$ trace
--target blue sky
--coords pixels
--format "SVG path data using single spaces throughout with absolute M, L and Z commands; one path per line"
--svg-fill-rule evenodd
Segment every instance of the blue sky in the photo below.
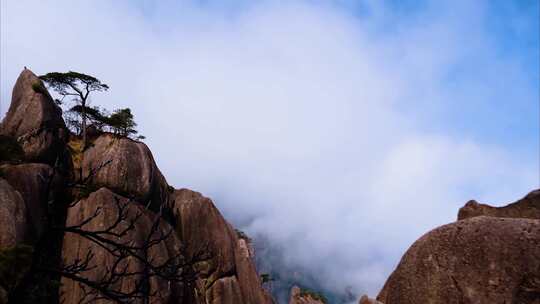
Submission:
M 465 85 L 472 89 L 483 90 L 487 87 L 501 87 L 491 95 L 487 94 L 481 98 L 467 103 L 456 101 L 448 103 L 437 112 L 438 116 L 430 121 L 428 128 L 438 131 L 454 132 L 458 134 L 468 134 L 476 139 L 493 143 L 506 143 L 534 149 L 539 137 L 538 124 L 538 109 L 540 74 L 539 38 L 540 18 L 540 3 L 534 0 L 518 1 L 476 1 L 483 9 L 483 15 L 479 21 L 486 29 L 485 38 L 489 48 L 489 54 L 481 53 L 472 53 L 461 61 L 456 63 L 446 75 L 447 86 L 458 90 Z M 316 6 L 331 7 L 361 20 L 371 18 L 381 12 L 375 10 L 383 6 L 386 16 L 371 25 L 370 34 L 384 37 L 400 31 L 412 22 L 426 22 L 435 15 L 431 11 L 446 10 L 458 14 L 462 13 L 454 6 L 460 6 L 467 1 L 458 2 L 430 1 L 385 1 L 384 5 L 373 5 L 374 1 L 306 1 Z M 152 1 L 140 0 L 135 3 L 137 9 L 159 31 L 167 31 L 167 26 L 186 16 L 185 2 L 166 1 L 158 4 Z M 196 9 L 216 13 L 222 17 L 231 20 L 257 5 L 251 1 L 193 1 L 188 5 Z M 512 84 L 505 81 L 506 75 L 497 75 L 496 79 L 482 79 L 487 72 L 495 74 L 499 72 L 492 69 L 490 60 L 506 60 L 515 64 L 523 85 L 518 91 L 505 90 L 501 88 Z
M 500 205 L 516 200 L 539 186 L 539 1 L 301 1 L 138 1 L 59 1 L 9 0 L 1 2 L 1 114 L 7 110 L 12 87 L 23 65 L 40 74 L 52 71 L 76 70 L 97 76 L 112 87 L 108 93 L 92 96 L 93 103 L 110 109 L 131 106 L 140 129 L 169 183 L 178 188 L 189 187 L 212 197 L 227 219 L 252 236 L 268 239 L 268 246 L 280 252 L 284 269 L 300 269 L 327 279 L 317 285 L 337 293 L 352 285 L 355 292 L 375 294 L 409 245 L 428 230 L 456 219 L 457 211 L 469 198 Z
M 497 1 L 470 1 L 483 7 L 482 15 L 475 24 L 485 27 L 484 37 L 487 48 L 482 52 L 471 53 L 461 61 L 456 63 L 445 77 L 449 89 L 467 87 L 474 90 L 484 90 L 487 86 L 493 93 L 477 100 L 470 100 L 464 103 L 457 100 L 447 103 L 436 119 L 435 130 L 442 130 L 463 134 L 468 134 L 479 140 L 525 146 L 537 150 L 536 144 L 539 138 L 539 126 L 540 44 L 540 3 L 536 1 L 508 1 L 501 0 Z M 392 17 L 376 29 L 375 35 L 380 35 L 386 31 L 398 31 L 412 20 L 420 20 L 431 17 L 425 12 L 431 9 L 453 11 L 457 14 L 464 13 L 455 7 L 457 2 L 431 1 L 388 1 Z M 516 73 L 520 73 L 522 87 L 516 91 L 503 89 L 514 84 L 508 82 L 504 71 L 493 70 L 492 66 L 493 60 L 503 60 L 515 64 Z M 463 37 L 464 44 L 469 39 L 475 39 L 475 29 L 471 29 L 471 38 Z M 487 73 L 496 75 L 495 79 L 485 79 Z M 356 10 L 363 11 L 361 4 Z

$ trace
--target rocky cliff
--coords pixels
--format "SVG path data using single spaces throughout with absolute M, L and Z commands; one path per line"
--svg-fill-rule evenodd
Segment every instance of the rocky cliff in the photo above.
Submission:
M 26 68 L 19 77 L 14 88 L 10 108 L 0 127 L 2 146 L 0 165 L 0 249 L 4 253 L 23 244 L 32 246 L 34 250 L 32 265 L 43 259 L 50 261 L 42 264 L 54 267 L 69 265 L 83 267 L 81 272 L 73 272 L 91 282 L 104 282 L 109 277 L 109 287 L 114 291 L 110 296 L 122 295 L 142 286 L 148 292 L 141 298 L 135 298 L 134 303 L 221 303 L 240 304 L 273 303 L 272 299 L 262 286 L 253 261 L 253 253 L 247 240 L 237 235 L 236 231 L 223 217 L 212 201 L 199 193 L 186 189 L 175 190 L 166 180 L 159 170 L 149 149 L 144 143 L 106 133 L 93 134 L 88 145 L 82 148 L 80 139 L 66 129 L 60 108 L 56 105 L 38 77 Z M 88 293 L 87 286 L 64 273 L 50 276 L 59 280 L 59 286 L 47 286 L 47 300 L 52 299 L 50 289 L 56 289 L 56 299 L 67 303 L 79 303 Z M 147 263 L 162 265 L 173 258 L 186 263 L 180 273 L 191 278 L 172 282 L 160 276 L 148 276 Z M 40 275 L 27 275 L 21 280 L 29 287 Z M 6 300 L 6 294 L 14 292 L 7 287 L 0 290 L 1 302 Z M 140 256 L 125 253 L 144 250 L 145 260 L 134 258 Z M 107 297 L 94 297 L 92 302 L 111 303 Z M 108 244 L 114 242 L 122 244 L 122 250 L 113 249 Z M 161 236 L 159 244 L 152 239 L 153 234 Z M 122 269 L 124 276 L 115 276 L 116 269 Z M 63 228 L 61 234 L 52 232 L 59 226 Z M 71 233 L 77 229 L 93 233 Z M 51 248 L 36 254 L 37 248 Z M 98 289 L 104 286 L 93 286 Z
M 56 160 L 59 152 L 63 149 L 67 136 L 65 125 L 61 115 L 62 111 L 54 102 L 42 83 L 36 75 L 29 70 L 25 69 L 18 78 L 13 90 L 11 103 L 8 111 L 0 126 L 0 135 L 10 136 L 16 138 L 24 151 L 25 160 L 29 162 L 41 162 L 50 164 Z
M 309 290 L 303 289 L 297 286 L 292 286 L 290 293 L 290 297 L 289 304 L 328 304 L 327 300 L 321 295 L 315 292 Z
M 475 303 L 484 304 L 499 303 L 540 304 L 540 216 L 539 212 L 540 208 L 539 191 L 533 191 L 523 199 L 504 207 L 495 207 L 471 201 L 459 210 L 458 221 L 432 230 L 415 242 L 404 255 L 396 269 L 388 279 L 376 300 L 386 304 L 441 303 Z

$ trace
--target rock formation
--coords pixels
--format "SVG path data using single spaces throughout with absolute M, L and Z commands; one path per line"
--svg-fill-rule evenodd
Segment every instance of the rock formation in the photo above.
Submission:
M 53 101 L 51 97 L 41 81 L 36 75 L 29 70 L 24 70 L 18 78 L 13 90 L 11 103 L 8 111 L 0 126 L 0 135 L 15 137 L 22 147 L 24 152 L 24 156 L 27 161 L 48 163 L 53 164 L 61 151 L 66 138 L 65 124 L 62 118 L 62 111 Z
M 59 189 L 60 182 L 58 174 L 53 180 L 53 169 L 49 165 L 38 163 L 26 163 L 15 165 L 3 165 L 0 168 L 4 177 L 15 190 L 20 193 L 24 201 L 27 212 L 26 216 L 28 225 L 27 230 L 32 239 L 37 239 L 42 233 L 46 225 L 46 221 L 47 203 L 55 194 Z
M 151 228 L 157 216 L 146 209 L 140 204 L 131 201 L 114 193 L 106 188 L 101 188 L 76 204 L 74 207 L 68 209 L 66 224 L 68 227 L 78 225 L 87 219 L 92 218 L 92 220 L 85 224 L 85 230 L 92 231 L 104 230 L 114 224 L 118 215 L 116 202 L 127 205 L 128 220 L 133 219 L 140 213 L 140 217 L 136 220 L 134 229 L 128 231 L 127 235 L 122 237 L 130 241 L 130 246 L 140 247 L 144 241 L 152 234 Z M 111 271 L 112 265 L 118 259 L 101 247 L 83 237 L 67 232 L 64 238 L 64 243 L 62 252 L 65 265 L 71 265 L 74 261 L 84 259 L 89 250 L 93 253 L 94 257 L 91 261 L 90 269 L 80 275 L 95 281 Z M 150 297 L 150 303 L 181 303 L 182 285 L 178 284 L 171 284 L 155 276 L 149 281 L 150 289 L 158 292 Z M 173 232 L 168 237 L 165 242 L 161 242 L 149 248 L 148 254 L 156 265 L 162 264 L 167 260 L 175 256 L 180 250 L 180 242 Z M 61 291 L 63 303 L 79 303 L 84 297 L 84 291 L 79 284 L 72 280 L 63 277 Z M 141 280 L 141 275 L 120 277 L 117 289 L 127 293 L 135 289 L 135 284 Z M 143 264 L 137 260 L 124 260 L 128 271 L 134 273 L 143 271 Z M 168 231 L 174 228 L 161 219 L 159 229 L 155 234 L 167 235 Z M 127 228 L 129 221 L 124 221 L 118 226 L 112 230 L 117 233 Z M 91 217 L 99 209 L 98 217 Z M 100 303 L 108 303 L 101 299 Z
M 207 260 L 198 264 L 196 269 L 201 273 L 192 295 L 198 303 L 227 303 L 226 299 L 220 298 L 218 290 L 222 290 L 236 299 L 234 303 L 272 303 L 272 299 L 261 286 L 261 282 L 254 265 L 247 241 L 239 237 L 233 227 L 225 220 L 209 198 L 205 197 L 199 193 L 187 189 L 175 190 L 172 199 L 172 211 L 175 216 L 176 227 L 181 240 L 185 245 L 188 259 L 201 252 L 206 252 L 208 256 Z
M 84 151 L 82 159 L 82 173 L 83 177 L 89 176 L 93 173 L 90 183 L 95 187 L 106 187 L 119 194 L 132 197 L 136 200 L 144 204 L 151 204 L 154 210 L 158 209 L 162 202 L 166 202 L 167 198 L 168 186 L 164 178 L 158 168 L 149 149 L 145 144 L 126 138 L 118 137 L 111 134 L 103 134 L 95 139 L 90 147 Z
M 484 215 L 497 217 L 518 218 L 525 218 L 540 219 L 540 190 L 537 190 L 530 193 L 522 199 L 503 207 L 493 207 L 485 204 L 481 204 L 473 200 L 469 201 L 466 205 L 459 210 L 458 215 L 458 220 Z
M 27 217 L 27 213 L 26 206 L 22 197 L 19 192 L 14 189 L 5 179 L 0 178 L 0 225 L 2 228 L 0 235 L 0 249 L 10 247 L 23 242 L 28 238 L 28 233 L 29 221 Z
M 503 207 L 494 207 L 474 201 L 470 201 L 458 211 L 458 221 L 435 229 L 427 233 L 414 243 L 405 254 L 395 270 L 388 279 L 377 297 L 378 303 L 364 295 L 360 300 L 360 304 L 377 303 L 393 304 L 424 303 L 442 304 L 451 303 L 476 303 L 481 304 L 502 303 L 540 304 L 540 190 L 534 190 L 522 199 Z
M 359 303 L 360 304 L 382 304 L 382 303 L 374 299 L 370 298 L 366 295 L 364 295 L 360 298 Z
M 317 294 L 307 290 L 302 289 L 298 286 L 294 286 L 291 288 L 289 304 L 326 304 L 326 300 L 324 298 Z
M 540 221 L 535 219 L 501 218 L 479 216 L 442 226 L 428 233 L 415 242 L 403 257 L 397 268 L 391 275 L 376 299 L 386 304 L 441 303 L 480 303 L 537 303 L 540 298 Z
M 116 236 L 116 241 L 124 241 L 136 247 L 143 243 L 151 232 L 168 236 L 165 240 L 146 252 L 149 261 L 157 264 L 172 257 L 181 258 L 183 262 L 203 256 L 193 264 L 186 263 L 181 272 L 190 278 L 180 282 L 169 282 L 155 275 L 146 282 L 141 281 L 141 275 L 146 269 L 137 258 L 121 262 L 130 275 L 114 281 L 112 285 L 115 291 L 128 292 L 142 282 L 149 292 L 146 299 L 151 303 L 214 304 L 220 303 L 243 304 L 274 303 L 263 287 L 253 261 L 253 252 L 247 239 L 238 236 L 236 230 L 224 219 L 211 200 L 188 189 L 176 190 L 170 186 L 158 168 L 148 147 L 141 142 L 96 130 L 89 138 L 87 148 L 82 147 L 80 138 L 66 129 L 60 110 L 39 79 L 29 70 L 24 70 L 19 77 L 13 91 L 12 103 L 0 126 L 0 135 L 5 142 L 14 143 L 10 151 L 17 151 L 19 144 L 24 157 L 0 158 L 0 225 L 5 228 L 0 231 L 0 251 L 23 243 L 51 247 L 39 255 L 38 260 L 50 260 L 46 266 L 77 264 L 85 260 L 89 251 L 93 256 L 88 266 L 80 275 L 91 280 L 105 277 L 111 274 L 112 264 L 115 260 L 107 246 L 99 246 L 86 235 L 73 233 L 71 228 L 83 224 L 85 231 L 100 231 L 115 224 L 119 204 L 125 205 L 130 217 L 119 222 L 114 231 L 126 226 L 131 227 L 127 233 Z M 78 303 L 85 293 L 84 287 L 68 276 L 61 276 L 60 298 L 65 304 Z M 47 237 L 42 237 L 43 230 L 51 229 L 51 215 L 54 219 L 54 224 L 66 226 L 64 235 L 45 233 Z M 26 277 L 26 284 L 33 285 L 37 277 Z M 1 288 L 2 299 L 6 299 L 5 290 Z M 133 225 L 128 224 L 133 216 L 136 220 Z M 104 298 L 96 302 L 110 303 Z M 140 297 L 135 303 L 144 301 Z M 51 286 L 46 286 L 48 294 Z M 105 240 L 114 236 L 108 235 Z

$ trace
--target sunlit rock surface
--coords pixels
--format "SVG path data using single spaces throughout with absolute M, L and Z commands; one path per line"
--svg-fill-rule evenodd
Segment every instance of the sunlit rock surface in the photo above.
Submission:
M 59 153 L 63 150 L 67 135 L 64 122 L 62 118 L 62 110 L 56 105 L 38 77 L 29 70 L 25 69 L 18 78 L 13 90 L 11 103 L 8 111 L 0 126 L 0 134 L 14 137 L 20 144 L 24 151 L 25 159 L 32 162 L 41 162 L 52 164 L 56 161 Z
M 464 207 L 460 208 L 458 215 L 458 220 L 469 218 L 471 217 L 484 215 L 497 217 L 520 218 L 527 218 L 540 219 L 540 190 L 536 190 L 531 192 L 523 198 L 515 202 L 502 207 L 493 207 L 485 204 L 481 204 L 473 200 L 469 201 Z
M 425 303 L 441 304 L 476 303 L 482 304 L 501 303 L 538 303 L 540 292 L 540 220 L 516 218 L 500 218 L 479 216 L 442 226 L 429 232 L 414 243 L 403 257 L 401 261 L 384 286 L 376 299 L 386 304 L 402 304 Z
M 247 240 L 240 238 L 234 228 L 224 219 L 211 200 L 199 193 L 186 189 L 175 190 L 172 200 L 172 208 L 179 237 L 186 245 L 186 255 L 191 258 L 202 253 L 206 254 L 206 259 L 197 265 L 197 270 L 200 274 L 193 296 L 196 303 L 272 303 L 272 299 L 261 286 L 261 281 L 256 271 Z M 233 297 L 237 302 L 230 302 Z

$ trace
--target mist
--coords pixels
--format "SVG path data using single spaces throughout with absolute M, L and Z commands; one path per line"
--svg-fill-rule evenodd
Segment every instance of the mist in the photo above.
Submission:
M 357 295 L 364 293 L 375 295 L 412 242 L 431 229 L 456 219 L 458 210 L 469 198 L 500 205 L 516 200 L 538 186 L 538 129 L 538 73 L 527 56 L 506 50 L 492 30 L 490 7 L 487 1 L 428 1 L 411 12 L 387 2 L 369 1 L 290 1 L 234 2 L 219 6 L 217 2 L 177 1 L 150 2 L 106 1 L 42 1 L 8 0 L 1 3 L 1 116 L 7 111 L 13 84 L 24 65 L 38 73 L 73 70 L 95 75 L 112 88 L 109 92 L 92 96 L 92 103 L 111 109 L 130 106 L 160 168 L 172 186 L 195 189 L 210 197 L 229 221 L 255 239 L 260 251 L 261 267 L 285 277 L 298 270 L 304 274 L 297 278 L 331 293 L 343 293 L 347 287 Z M 511 13 L 517 40 L 538 32 L 537 19 L 516 8 Z M 263 263 L 277 258 L 280 263 Z M 536 39 L 530 48 L 538 50 Z

